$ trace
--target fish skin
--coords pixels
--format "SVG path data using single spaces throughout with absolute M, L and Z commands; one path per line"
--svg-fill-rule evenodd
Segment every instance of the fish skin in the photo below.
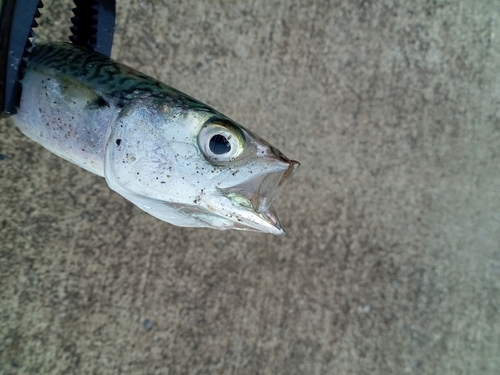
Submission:
M 212 108 L 171 87 L 102 55 L 72 44 L 54 43 L 37 45 L 31 50 L 22 81 L 23 89 L 18 113 L 12 118 L 22 132 L 54 153 L 106 179 L 111 188 L 153 216 L 177 226 L 248 230 L 276 234 L 284 234 L 271 203 L 299 166 L 298 162 L 288 159 L 278 150 L 256 135 Z

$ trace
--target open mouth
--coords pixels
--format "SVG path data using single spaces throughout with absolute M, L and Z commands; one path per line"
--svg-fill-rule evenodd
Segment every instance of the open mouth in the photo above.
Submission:
M 247 218 L 248 222 L 245 226 L 250 225 L 254 230 L 272 233 L 278 235 L 285 234 L 281 228 L 279 220 L 275 211 L 272 206 L 272 202 L 289 181 L 300 165 L 297 161 L 290 160 L 283 156 L 280 156 L 279 166 L 275 172 L 268 172 L 235 186 L 225 189 L 231 197 L 237 196 L 243 198 L 242 206 L 246 206 L 251 205 L 252 214 L 253 218 Z
M 288 182 L 300 165 L 298 162 L 289 160 L 287 169 L 279 172 L 274 172 L 256 179 L 249 181 L 247 185 L 249 192 L 253 192 L 248 196 L 253 208 L 257 213 L 261 214 L 266 212 L 270 209 L 272 202 Z

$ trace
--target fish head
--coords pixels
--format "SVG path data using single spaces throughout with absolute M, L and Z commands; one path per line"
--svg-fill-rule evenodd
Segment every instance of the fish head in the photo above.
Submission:
M 284 234 L 277 216 L 272 206 L 273 200 L 288 182 L 300 164 L 290 159 L 257 135 L 208 107 L 193 109 L 182 109 L 162 103 L 144 103 L 128 108 L 124 108 L 114 123 L 107 143 L 105 157 L 105 177 L 110 187 L 147 212 L 160 219 L 178 226 L 248 230 L 279 235 Z

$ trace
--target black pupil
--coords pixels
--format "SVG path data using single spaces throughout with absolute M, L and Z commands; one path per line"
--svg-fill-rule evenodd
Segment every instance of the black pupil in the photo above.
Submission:
M 231 148 L 231 146 L 229 142 L 225 136 L 218 134 L 216 135 L 215 135 L 211 138 L 209 143 L 209 147 L 212 153 L 216 155 L 221 155 L 230 152 Z

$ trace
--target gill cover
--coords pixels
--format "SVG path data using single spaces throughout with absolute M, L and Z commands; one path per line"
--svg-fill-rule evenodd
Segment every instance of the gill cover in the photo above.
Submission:
M 148 213 L 162 220 L 181 226 L 200 226 L 197 220 L 189 216 L 187 211 L 178 208 L 194 203 L 191 179 L 193 165 L 188 161 L 196 157 L 197 151 L 192 142 L 195 130 L 205 120 L 186 112 L 176 111 L 151 99 L 143 99 L 123 108 L 111 128 L 105 152 L 104 174 L 109 187 L 114 190 Z

